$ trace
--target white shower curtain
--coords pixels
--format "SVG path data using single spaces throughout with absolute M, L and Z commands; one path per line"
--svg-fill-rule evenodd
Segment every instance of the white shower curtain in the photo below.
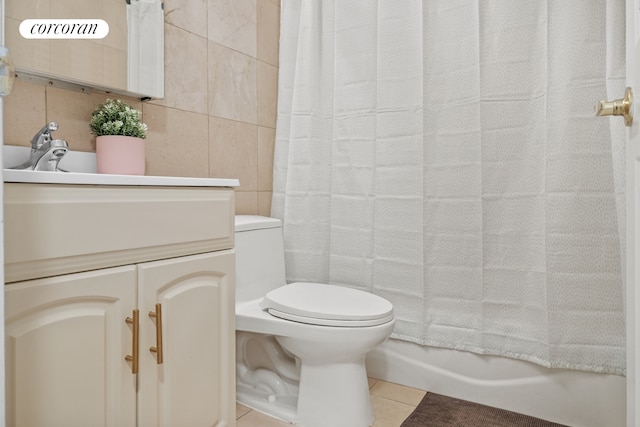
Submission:
M 623 290 L 620 253 L 624 231 L 624 127 L 618 121 L 594 117 L 594 102 L 624 93 L 624 1 L 542 0 L 405 0 L 282 0 L 279 90 L 272 215 L 283 219 L 288 281 L 318 281 L 368 290 L 392 301 L 398 322 L 393 337 L 422 344 L 523 359 L 546 366 L 625 374 Z

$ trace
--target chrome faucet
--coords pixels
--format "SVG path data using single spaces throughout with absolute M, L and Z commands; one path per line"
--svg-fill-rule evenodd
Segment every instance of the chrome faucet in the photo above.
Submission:
M 30 169 L 36 171 L 59 171 L 58 164 L 61 159 L 68 151 L 68 145 L 66 141 L 57 139 L 52 139 L 51 133 L 58 129 L 58 124 L 54 122 L 49 122 L 35 134 L 31 141 L 31 151 L 29 160 L 20 165 L 10 168 L 13 169 Z

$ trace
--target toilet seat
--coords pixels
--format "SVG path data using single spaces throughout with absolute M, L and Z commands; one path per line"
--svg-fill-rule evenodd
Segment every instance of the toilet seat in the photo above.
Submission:
M 393 320 L 393 307 L 391 303 L 383 298 L 367 292 L 339 286 L 315 283 L 298 282 L 282 286 L 269 292 L 263 299 L 260 305 L 263 310 L 276 317 L 298 322 L 322 326 L 355 327 L 361 327 L 381 325 Z

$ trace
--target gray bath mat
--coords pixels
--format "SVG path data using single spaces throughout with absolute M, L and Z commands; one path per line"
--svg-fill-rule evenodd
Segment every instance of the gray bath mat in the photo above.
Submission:
M 568 427 L 562 425 L 521 414 L 433 393 L 427 393 L 411 415 L 402 423 L 401 427 Z

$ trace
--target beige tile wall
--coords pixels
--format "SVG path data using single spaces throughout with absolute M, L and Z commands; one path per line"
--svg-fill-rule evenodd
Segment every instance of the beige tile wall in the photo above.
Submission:
M 280 0 L 165 0 L 165 99 L 144 102 L 131 98 L 117 96 L 143 112 L 143 119 L 149 128 L 147 140 L 147 175 L 239 178 L 241 185 L 237 188 L 236 213 L 268 215 L 270 211 L 276 112 Z M 33 133 L 48 121 L 56 121 L 60 125 L 55 137 L 67 140 L 72 150 L 95 152 L 95 137 L 90 134 L 88 124 L 92 110 L 107 98 L 108 94 L 96 92 L 89 94 L 17 80 L 4 105 L 4 144 L 28 146 Z

